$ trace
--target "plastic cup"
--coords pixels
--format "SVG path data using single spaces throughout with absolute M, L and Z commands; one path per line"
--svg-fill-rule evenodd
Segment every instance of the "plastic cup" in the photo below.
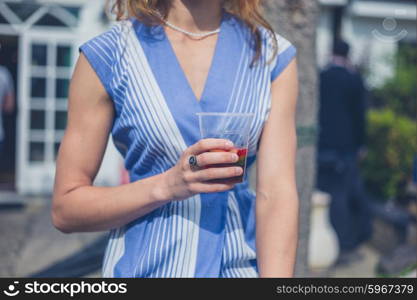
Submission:
M 238 166 L 242 167 L 243 171 L 242 175 L 225 179 L 220 179 L 210 180 L 210 182 L 233 183 L 240 183 L 244 181 L 246 174 L 246 166 L 248 151 L 248 147 L 251 125 L 253 120 L 254 114 L 250 113 L 196 113 L 199 119 L 200 133 L 202 139 L 213 138 L 226 139 L 233 142 L 234 146 L 229 152 L 234 152 L 239 156 L 239 160 L 235 163 L 227 164 L 218 164 L 206 166 L 205 168 Z M 223 149 L 213 149 L 209 152 L 227 152 Z

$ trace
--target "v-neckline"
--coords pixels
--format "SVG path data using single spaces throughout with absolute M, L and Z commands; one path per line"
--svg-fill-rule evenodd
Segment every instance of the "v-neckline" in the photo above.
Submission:
M 148 26 L 135 19 L 132 20 L 139 49 L 143 49 L 144 58 L 143 63 L 149 66 L 150 73 L 143 73 L 143 79 L 150 80 L 150 84 L 156 84 L 163 96 L 168 107 L 179 124 L 183 122 L 194 124 L 189 128 L 198 127 L 198 119 L 195 112 L 225 112 L 236 108 L 229 107 L 235 96 L 235 91 L 238 78 L 242 76 L 241 67 L 246 41 L 242 25 L 228 11 L 223 11 L 222 21 L 214 55 L 201 99 L 197 101 L 194 93 L 185 76 L 164 34 L 162 25 Z M 188 117 L 184 119 L 184 115 Z
M 175 67 L 180 75 L 181 79 L 184 83 L 193 100 L 201 107 L 205 98 L 207 91 L 210 87 L 209 87 L 211 80 L 210 80 L 217 66 L 218 56 L 223 43 L 224 33 L 224 27 L 226 16 L 226 12 L 223 11 L 221 19 L 220 28 L 214 49 L 214 52 L 212 56 L 210 66 L 207 75 L 205 79 L 204 85 L 199 100 L 197 97 L 187 76 L 174 49 L 174 48 L 163 27 L 162 28 L 163 39 L 166 45 L 169 50 L 169 54 L 174 62 Z

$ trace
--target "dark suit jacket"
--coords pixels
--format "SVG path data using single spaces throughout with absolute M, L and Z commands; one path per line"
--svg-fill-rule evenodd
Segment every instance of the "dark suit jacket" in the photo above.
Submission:
M 319 120 L 319 150 L 328 149 L 343 152 L 356 152 L 359 148 L 365 144 L 366 128 L 366 98 L 365 100 L 366 90 L 361 76 L 359 73 L 338 65 L 330 65 L 320 73 L 320 97 Z

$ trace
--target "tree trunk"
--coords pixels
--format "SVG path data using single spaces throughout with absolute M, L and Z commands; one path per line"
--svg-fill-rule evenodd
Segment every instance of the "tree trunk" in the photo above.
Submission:
M 298 60 L 300 91 L 297 108 L 297 126 L 298 140 L 297 163 L 297 183 L 300 205 L 299 241 L 295 276 L 300 277 L 305 277 L 309 276 L 307 261 L 310 220 L 310 201 L 315 183 L 315 162 L 317 123 L 317 81 L 316 48 L 316 28 L 319 12 L 319 5 L 317 0 L 271 0 L 265 2 L 265 10 L 267 17 L 277 32 L 285 37 L 289 40 L 297 47 L 298 53 L 297 61 Z

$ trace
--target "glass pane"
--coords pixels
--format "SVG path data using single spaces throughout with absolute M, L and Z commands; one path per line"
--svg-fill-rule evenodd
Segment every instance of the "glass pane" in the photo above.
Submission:
M 31 97 L 36 98 L 42 98 L 46 97 L 46 78 L 32 78 L 31 81 Z
M 39 110 L 32 110 L 31 113 L 30 128 L 33 129 L 45 129 L 45 111 Z
M 65 130 L 67 122 L 67 113 L 64 111 L 56 111 L 55 116 L 55 129 L 58 130 Z
M 29 18 L 36 10 L 40 8 L 39 4 L 32 3 L 28 3 L 28 1 L 25 1 L 25 3 L 9 3 L 7 4 L 12 11 L 22 20 L 25 20 Z
M 9 24 L 9 23 L 2 15 L 1 13 L 0 15 L 0 24 Z
M 32 47 L 32 65 L 37 66 L 46 66 L 47 64 L 47 46 L 45 45 L 37 44 L 33 44 Z
M 57 79 L 56 82 L 56 98 L 62 98 L 66 99 L 68 97 L 69 83 L 70 83 L 69 79 Z
M 45 147 L 44 143 L 38 142 L 31 142 L 30 145 L 30 149 L 29 153 L 30 159 L 31 162 L 35 162 L 44 161 L 45 151 Z
M 66 67 L 70 67 L 71 65 L 71 50 L 72 50 L 70 46 L 58 46 L 57 49 L 57 58 L 56 65 L 59 66 Z
M 68 6 L 62 6 L 62 8 L 64 8 L 66 10 L 76 18 L 78 19 L 80 14 L 80 7 Z
M 60 144 L 61 143 L 55 143 L 54 146 L 54 153 L 55 161 L 58 155 Z
M 46 14 L 39 19 L 34 25 L 39 26 L 49 26 L 64 27 L 68 27 L 65 23 L 53 15 L 49 14 Z

